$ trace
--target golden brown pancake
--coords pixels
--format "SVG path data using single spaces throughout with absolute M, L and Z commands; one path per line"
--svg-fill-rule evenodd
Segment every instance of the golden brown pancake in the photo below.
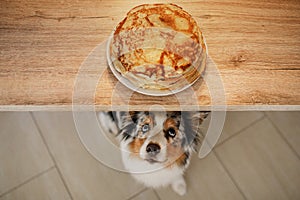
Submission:
M 135 85 L 144 89 L 165 90 L 174 90 L 179 89 L 188 84 L 192 83 L 199 78 L 205 67 L 206 59 L 206 47 L 201 32 L 194 19 L 185 11 L 179 6 L 172 4 L 144 4 L 136 7 L 129 11 L 124 19 L 119 23 L 114 32 L 112 40 L 110 44 L 110 57 L 116 70 Z

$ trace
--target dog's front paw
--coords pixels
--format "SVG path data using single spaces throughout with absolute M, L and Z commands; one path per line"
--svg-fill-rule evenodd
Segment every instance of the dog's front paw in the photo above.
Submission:
M 186 193 L 186 184 L 184 179 L 183 178 L 183 177 L 178 178 L 180 179 L 175 180 L 172 184 L 172 189 L 178 194 L 182 196 Z

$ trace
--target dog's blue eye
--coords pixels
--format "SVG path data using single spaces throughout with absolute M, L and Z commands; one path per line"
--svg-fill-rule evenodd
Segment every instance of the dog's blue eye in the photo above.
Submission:
M 148 124 L 146 124 L 142 126 L 142 132 L 144 133 L 150 130 L 148 129 L 150 128 Z
M 168 131 L 168 135 L 173 138 L 174 137 L 176 136 L 176 132 L 173 128 L 169 128 Z

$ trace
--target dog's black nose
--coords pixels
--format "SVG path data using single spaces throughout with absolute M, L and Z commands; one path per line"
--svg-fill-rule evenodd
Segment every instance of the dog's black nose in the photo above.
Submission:
M 153 156 L 157 155 L 160 151 L 160 146 L 157 144 L 153 143 L 149 143 L 146 148 L 146 152 L 152 156 Z

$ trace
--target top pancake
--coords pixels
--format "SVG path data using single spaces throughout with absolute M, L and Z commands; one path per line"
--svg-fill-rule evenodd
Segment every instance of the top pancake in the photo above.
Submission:
M 146 4 L 135 7 L 128 12 L 126 18 L 121 21 L 114 32 L 110 47 L 110 56 L 115 68 L 125 77 L 138 87 L 162 90 L 167 89 L 173 90 L 194 82 L 201 74 L 204 71 L 206 58 L 206 49 L 201 32 L 194 19 L 185 11 L 179 6 L 172 4 Z

